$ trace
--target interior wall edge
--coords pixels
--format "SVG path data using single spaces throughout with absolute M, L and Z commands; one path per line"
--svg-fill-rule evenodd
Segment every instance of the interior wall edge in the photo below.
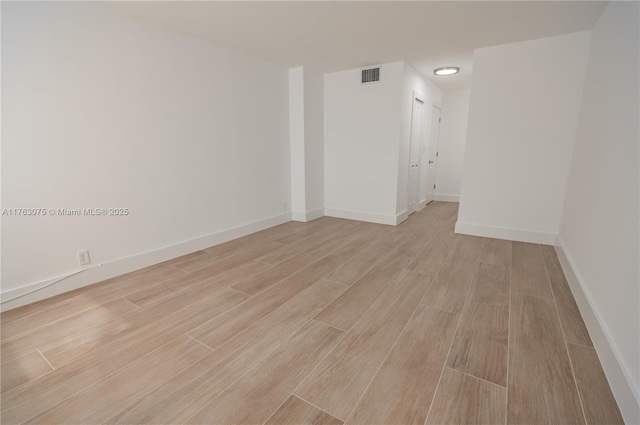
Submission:
M 435 202 L 436 201 L 447 202 L 459 202 L 460 198 L 460 196 L 459 195 L 451 194 L 438 194 L 436 193 L 434 197 Z
M 581 277 L 562 238 L 558 236 L 556 240 L 555 247 L 561 265 L 586 326 L 589 333 L 622 415 L 627 424 L 640 424 L 640 395 L 638 389 L 632 386 L 631 374 L 623 361 L 618 349 L 612 341 L 611 335 Z
M 103 264 L 96 264 L 91 267 L 67 274 L 68 278 L 60 277 L 55 277 L 42 281 L 32 283 L 0 293 L 0 299 L 5 300 L 20 297 L 3 303 L 0 308 L 2 312 L 39 301 L 67 292 L 97 283 L 107 279 L 127 273 L 165 261 L 238 238 L 291 221 L 293 213 L 287 212 L 281 214 L 212 233 L 200 237 L 114 260 Z

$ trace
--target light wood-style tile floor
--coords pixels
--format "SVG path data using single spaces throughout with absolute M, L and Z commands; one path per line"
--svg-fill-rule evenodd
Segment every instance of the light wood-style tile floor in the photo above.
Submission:
M 324 217 L 309 223 L 293 222 L 2 314 L 2 423 L 83 424 L 488 424 L 617 424 L 623 422 L 590 339 L 552 247 L 453 234 L 458 204 L 434 202 L 396 227 Z

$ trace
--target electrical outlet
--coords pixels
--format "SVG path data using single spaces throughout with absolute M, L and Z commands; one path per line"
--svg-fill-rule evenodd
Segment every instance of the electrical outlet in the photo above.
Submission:
M 85 265 L 90 263 L 90 258 L 88 249 L 84 251 L 79 251 L 78 254 L 78 260 L 80 265 Z
M 283 202 L 282 206 L 282 210 L 285 211 L 287 210 L 287 202 Z

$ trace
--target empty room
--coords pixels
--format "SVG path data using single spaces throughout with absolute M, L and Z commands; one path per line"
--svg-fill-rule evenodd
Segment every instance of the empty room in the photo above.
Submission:
M 1 1 L 1 144 L 0 423 L 5 424 L 264 424 L 269 425 L 640 424 L 640 1 L 7 1 Z

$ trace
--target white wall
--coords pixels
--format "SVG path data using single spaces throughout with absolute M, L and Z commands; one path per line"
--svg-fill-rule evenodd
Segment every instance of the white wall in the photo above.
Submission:
M 420 186 L 419 205 L 423 206 L 426 199 L 426 191 L 427 173 L 422 171 L 427 169 L 428 159 L 426 152 L 429 142 L 431 124 L 431 111 L 433 105 L 441 107 L 442 101 L 442 91 L 431 82 L 409 65 L 404 64 L 404 76 L 400 109 L 401 113 L 400 136 L 400 149 L 398 167 L 398 182 L 396 212 L 400 220 L 406 218 L 408 203 L 408 181 L 411 123 L 413 107 L 413 92 L 419 93 L 424 101 L 424 111 L 423 132 L 421 144 L 422 150 L 420 161 Z
M 404 71 L 404 63 L 398 62 L 381 65 L 380 83 L 362 85 L 360 69 L 324 74 L 324 139 L 325 215 L 391 224 L 395 224 L 398 181 L 398 165 L 400 129 L 401 124 L 399 107 L 401 100 Z
M 304 106 L 305 128 L 305 137 L 306 209 L 307 220 L 324 215 L 324 89 L 324 75 L 305 69 L 304 76 Z
M 435 198 L 439 200 L 455 201 L 459 200 L 465 149 L 470 95 L 470 89 L 445 92 L 443 96 L 439 143 L 438 149 L 439 153 L 438 161 L 436 191 Z
M 168 31 L 87 3 L 58 3 L 2 2 L 2 133 L 2 202 L 4 208 L 31 207 L 125 207 L 131 210 L 127 217 L 2 217 L 2 293 L 78 270 L 77 251 L 89 248 L 94 265 L 176 244 L 252 223 L 232 232 L 237 237 L 240 233 L 291 219 L 281 205 L 290 198 L 287 71 L 189 37 Z M 138 267 L 212 244 L 206 238 L 140 261 L 130 261 L 123 270 L 101 266 L 73 284 L 80 287 L 100 277 Z
M 639 7 L 637 2 L 610 2 L 593 30 L 589 60 L 566 195 L 560 235 L 560 246 L 570 263 L 589 304 L 581 306 L 594 343 L 627 423 L 640 424 L 640 344 L 639 201 L 640 182 L 639 161 L 640 72 L 639 57 L 640 47 L 638 25 Z M 590 323 L 583 307 L 590 308 L 595 314 L 595 322 Z
M 590 31 L 475 50 L 467 137 L 458 221 L 456 232 L 540 243 L 553 244 L 559 227 L 571 157 L 589 48 Z

